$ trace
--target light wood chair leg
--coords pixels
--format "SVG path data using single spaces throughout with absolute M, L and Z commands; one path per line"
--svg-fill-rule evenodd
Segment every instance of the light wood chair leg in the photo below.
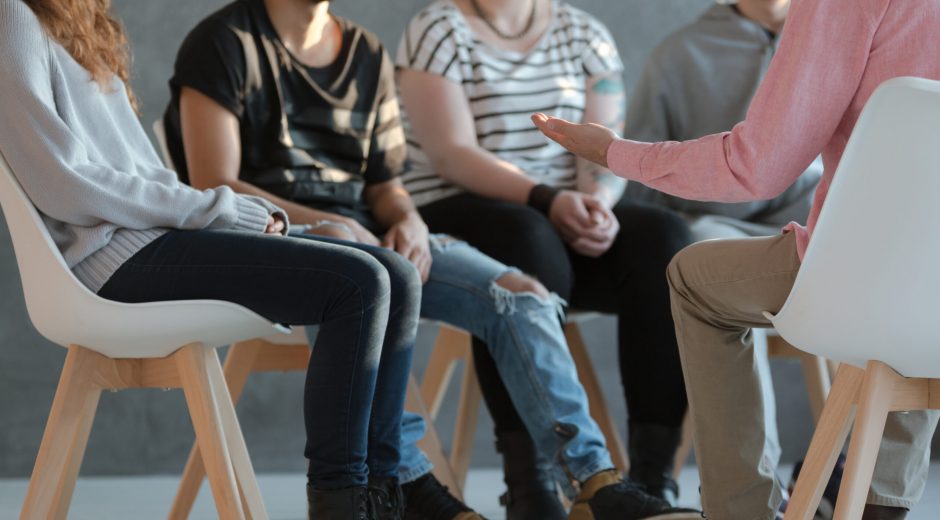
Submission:
M 190 452 L 169 517 L 170 520 L 184 520 L 189 517 L 205 476 L 205 470 L 198 442 L 195 442 Z M 229 349 L 226 357 L 223 371 L 233 405 L 237 404 L 251 371 L 260 349 L 259 345 L 253 342 L 232 344 Z
M 468 353 L 465 363 L 465 368 L 461 386 L 460 397 L 451 451 L 450 465 L 457 481 L 458 486 L 463 490 L 469 471 L 475 433 L 477 425 L 482 394 L 477 377 L 472 356 Z
M 801 363 L 807 388 L 807 391 L 814 420 L 818 424 L 825 402 L 830 390 L 831 382 L 829 368 L 827 361 L 823 358 L 810 354 L 804 353 L 801 357 Z
M 427 407 L 432 418 L 436 419 L 449 385 L 456 369 L 456 362 L 472 358 L 471 347 L 471 336 L 465 332 L 445 325 L 441 325 L 426 369 L 422 378 L 421 389 L 422 398 Z
M 576 323 L 567 323 L 564 330 L 571 354 L 576 365 L 578 375 L 588 397 L 591 415 L 600 427 L 605 437 L 608 450 L 617 469 L 625 474 L 629 469 L 629 463 L 626 451 L 617 427 L 609 411 L 602 390 L 579 328 Z
M 446 456 L 439 436 L 426 404 L 421 397 L 421 392 L 412 375 L 409 380 L 406 402 L 406 409 L 421 416 L 426 423 L 427 427 L 426 433 L 418 444 L 419 448 L 427 455 L 434 467 L 433 472 L 437 479 L 443 484 L 448 487 L 457 498 L 463 500 L 463 488 L 459 485 Z
M 210 373 L 210 365 L 218 365 L 218 358 L 215 350 L 199 345 L 189 345 L 174 354 L 191 417 L 219 516 L 227 520 L 245 520 L 245 515 L 233 465 L 219 402 L 222 398 L 230 401 L 228 394 L 219 395 L 218 389 L 214 389 Z
M 210 361 L 208 365 L 209 377 L 216 395 L 225 435 L 244 507 L 246 518 L 253 520 L 268 520 L 261 493 L 234 407 L 222 368 L 216 359 L 214 363 Z M 245 378 L 240 378 L 243 386 Z
M 850 365 L 843 365 L 839 370 L 827 399 L 814 434 L 798 480 L 788 505 L 785 520 L 812 520 L 830 476 L 849 432 L 858 396 L 866 371 Z
M 20 520 L 64 520 L 67 514 L 99 400 L 101 391 L 93 382 L 92 376 L 96 362 L 95 353 L 81 347 L 71 345 L 67 355 L 27 492 Z
M 895 383 L 900 377 L 888 366 L 879 362 L 869 362 L 867 367 L 859 396 L 858 409 L 844 473 L 835 511 L 834 520 L 855 520 L 861 518 L 865 505 L 874 469 L 888 414 L 891 409 Z

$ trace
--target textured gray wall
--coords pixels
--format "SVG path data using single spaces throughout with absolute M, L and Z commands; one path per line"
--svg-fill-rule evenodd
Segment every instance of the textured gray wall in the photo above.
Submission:
M 0 295 L 0 364 L 0 477 L 28 476 L 34 459 L 65 352 L 39 337 L 28 321 L 6 226 L 0 226 Z M 143 390 L 103 395 L 83 470 L 85 474 L 179 473 L 193 438 L 181 393 Z M 144 120 L 148 126 L 161 113 L 168 99 L 167 83 L 175 52 L 184 35 L 199 19 L 224 4 L 226 0 L 115 0 L 116 7 L 128 27 L 134 48 L 136 74 L 133 82 L 144 108 Z M 304 468 L 301 410 L 302 374 L 254 375 L 238 409 L 256 468 L 260 471 L 300 471 Z M 633 84 L 648 53 L 662 37 L 693 18 L 709 4 L 709 0 L 580 0 L 573 2 L 597 14 L 608 23 L 619 42 L 625 61 L 628 84 Z M 809 432 L 809 413 L 798 366 L 779 362 L 775 367 L 779 398 L 786 458 L 793 458 L 805 449 Z M 392 50 L 408 18 L 425 4 L 427 0 L 338 0 L 336 10 L 377 32 Z M 626 423 L 613 344 L 615 336 L 613 321 L 607 318 L 591 325 L 585 334 L 615 413 Z M 476 441 L 475 464 L 493 466 L 498 464 L 492 448 L 491 424 L 484 411 Z M 434 331 L 425 329 L 420 336 L 416 373 L 422 372 Z M 453 416 L 452 406 L 447 406 L 442 422 L 449 425 Z

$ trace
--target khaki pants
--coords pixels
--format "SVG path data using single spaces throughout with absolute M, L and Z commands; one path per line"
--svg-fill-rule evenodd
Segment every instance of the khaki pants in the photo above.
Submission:
M 673 310 L 694 428 L 694 442 L 702 484 L 703 509 L 710 520 L 754 520 L 773 519 L 781 501 L 781 492 L 774 476 L 776 463 L 768 452 L 761 387 L 761 377 L 756 365 L 751 329 L 771 326 L 761 312 L 779 310 L 788 296 L 800 265 L 792 233 L 773 237 L 707 241 L 690 246 L 677 255 L 668 270 Z M 869 503 L 909 508 L 919 500 L 926 482 L 930 441 L 938 416 L 935 412 L 912 412 L 889 416 L 869 498 Z

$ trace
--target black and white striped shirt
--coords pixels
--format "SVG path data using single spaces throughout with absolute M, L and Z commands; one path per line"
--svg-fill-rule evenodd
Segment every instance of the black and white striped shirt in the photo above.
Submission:
M 623 67 L 613 39 L 603 24 L 585 12 L 562 2 L 553 1 L 551 23 L 539 42 L 526 54 L 496 48 L 478 39 L 452 0 L 436 0 L 412 19 L 399 45 L 396 60 L 397 68 L 418 70 L 436 74 L 461 85 L 468 99 L 475 121 L 475 131 L 480 146 L 522 169 L 539 182 L 561 188 L 574 188 L 576 180 L 575 157 L 558 145 L 545 139 L 531 123 L 530 115 L 538 112 L 575 121 L 582 121 L 586 100 L 586 86 L 590 77 L 622 71 Z M 418 206 L 460 193 L 461 189 L 444 180 L 433 169 L 404 116 L 412 167 L 403 179 Z

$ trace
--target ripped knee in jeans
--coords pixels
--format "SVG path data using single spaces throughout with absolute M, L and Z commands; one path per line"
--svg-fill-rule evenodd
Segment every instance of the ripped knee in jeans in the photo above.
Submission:
M 552 308 L 561 316 L 565 303 L 561 298 L 547 290 L 542 284 L 533 278 L 516 270 L 510 270 L 492 281 L 490 292 L 496 303 L 497 312 L 503 314 L 514 314 L 518 309 L 520 301 L 535 302 L 535 308 L 541 309 L 547 307 Z

